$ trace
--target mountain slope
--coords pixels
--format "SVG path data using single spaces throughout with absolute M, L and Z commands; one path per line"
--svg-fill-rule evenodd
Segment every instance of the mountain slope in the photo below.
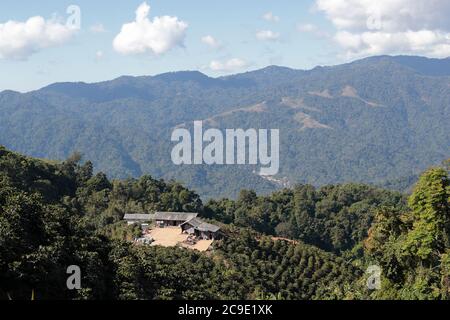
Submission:
M 109 182 L 102 173 L 93 176 L 90 162 L 82 164 L 73 159 L 65 162 L 44 161 L 23 156 L 0 147 L 0 299 L 27 300 L 32 292 L 36 300 L 52 300 L 89 299 L 93 300 L 212 299 L 336 299 L 345 297 L 349 287 L 361 276 L 362 271 L 336 255 L 299 242 L 280 241 L 251 230 L 221 224 L 223 239 L 213 243 L 215 250 L 203 253 L 177 247 L 134 245 L 132 239 L 141 236 L 142 231 L 139 225 L 130 226 L 122 220 L 125 212 L 181 211 L 203 212 L 203 205 L 198 196 L 176 183 L 155 180 L 148 176 L 130 180 Z M 68 290 L 66 269 L 73 262 L 89 275 L 83 280 L 83 290 Z
M 38 157 L 62 159 L 77 150 L 97 164 L 96 169 L 107 172 L 111 177 L 121 178 L 149 173 L 157 177 L 176 178 L 207 197 L 227 196 L 235 197 L 241 188 L 252 188 L 260 192 L 269 192 L 287 183 L 309 183 L 317 185 L 350 181 L 377 183 L 415 175 L 423 169 L 448 157 L 450 149 L 450 83 L 449 60 L 428 59 L 419 57 L 395 57 L 384 56 L 364 59 L 348 64 L 330 67 L 320 67 L 307 71 L 274 66 L 242 74 L 218 78 L 210 78 L 198 72 L 189 71 L 149 77 L 124 77 L 96 84 L 74 83 L 54 84 L 37 91 L 21 94 L 8 91 L 0 93 L 0 143 L 14 150 Z M 173 129 L 181 125 L 191 128 L 193 120 L 205 120 L 204 127 L 229 128 L 280 128 L 280 173 L 270 181 L 256 175 L 254 166 L 173 166 L 170 156 L 173 143 L 169 140 Z

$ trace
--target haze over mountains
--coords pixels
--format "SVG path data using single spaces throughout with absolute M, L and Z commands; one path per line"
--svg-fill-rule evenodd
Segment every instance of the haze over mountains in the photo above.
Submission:
M 100 83 L 57 83 L 33 92 L 23 94 L 11 91 L 0 92 L 0 144 L 30 156 L 55 159 L 64 159 L 77 150 L 94 162 L 95 168 L 117 178 L 135 177 L 148 173 L 157 178 L 175 179 L 184 183 L 206 197 L 235 196 L 240 189 L 250 188 L 260 192 L 267 192 L 288 184 L 305 183 L 319 185 L 352 181 L 381 184 L 387 181 L 411 177 L 429 166 L 448 158 L 450 150 L 450 59 L 432 59 L 404 56 L 380 56 L 332 67 L 320 67 L 306 71 L 273 66 L 251 72 L 218 78 L 211 78 L 197 71 L 169 73 L 151 77 L 124 77 Z M 173 128 L 183 126 L 191 129 L 193 120 L 203 120 L 206 127 L 231 128 L 280 129 L 280 174 L 270 180 L 258 176 L 254 166 L 174 166 L 169 155 L 174 144 L 169 141 Z

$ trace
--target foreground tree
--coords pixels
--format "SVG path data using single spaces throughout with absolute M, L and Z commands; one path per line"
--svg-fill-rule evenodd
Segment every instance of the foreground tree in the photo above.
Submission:
M 369 236 L 365 243 L 366 250 L 370 257 L 383 267 L 384 274 L 388 280 L 386 287 L 396 286 L 400 298 L 409 299 L 448 299 L 449 295 L 450 213 L 450 186 L 448 172 L 443 168 L 431 168 L 420 177 L 408 202 L 410 210 L 404 213 L 387 208 L 379 210 L 375 218 L 375 222 L 369 232 Z M 392 287 L 388 290 L 374 295 L 381 296 L 387 292 L 392 295 Z

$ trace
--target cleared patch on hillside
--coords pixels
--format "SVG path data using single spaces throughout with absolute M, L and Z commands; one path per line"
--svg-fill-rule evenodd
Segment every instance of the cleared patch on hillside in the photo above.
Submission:
M 330 93 L 328 89 L 326 89 L 322 91 L 309 91 L 308 94 L 325 98 L 329 99 L 333 99 L 333 97 Z
M 372 107 L 381 107 L 382 105 L 372 101 L 369 101 L 360 97 L 356 89 L 353 87 L 349 85 L 348 85 L 344 87 L 342 91 L 341 96 L 346 97 L 357 99 Z
M 205 240 L 201 239 L 197 240 L 195 244 L 189 244 L 185 241 L 188 239 L 188 235 L 183 233 L 182 232 L 180 227 L 167 227 L 165 228 L 155 228 L 149 231 L 148 237 L 154 240 L 151 245 L 154 246 L 171 247 L 180 246 L 187 249 L 196 250 L 201 252 L 205 252 L 210 248 L 214 241 L 215 240 Z
M 349 97 L 354 98 L 361 99 L 358 95 L 357 90 L 353 87 L 348 85 L 343 88 L 341 95 L 345 97 Z
M 172 247 L 187 240 L 188 235 L 182 233 L 180 227 L 168 227 L 166 228 L 155 228 L 149 231 L 149 236 L 155 241 L 151 244 L 166 247 Z
M 316 112 L 320 112 L 322 111 L 318 109 L 313 107 L 307 106 L 304 101 L 304 98 L 297 98 L 283 97 L 281 101 L 281 104 L 290 108 L 295 109 L 302 109 Z
M 294 117 L 294 119 L 302 125 L 301 129 L 299 130 L 314 129 L 332 129 L 330 126 L 323 124 L 318 121 L 314 119 L 309 115 L 302 112 L 298 112 Z
M 260 103 L 247 107 L 235 109 L 225 112 L 203 120 L 203 122 L 208 124 L 212 126 L 217 126 L 218 124 L 217 120 L 218 121 L 219 119 L 239 113 L 260 113 L 267 112 L 268 110 L 267 106 L 265 101 L 261 103 Z
M 214 240 L 198 240 L 198 242 L 197 243 L 193 245 L 189 245 L 184 243 L 181 244 L 181 246 L 188 249 L 195 250 L 202 252 L 204 252 L 208 251 L 212 244 L 213 244 Z

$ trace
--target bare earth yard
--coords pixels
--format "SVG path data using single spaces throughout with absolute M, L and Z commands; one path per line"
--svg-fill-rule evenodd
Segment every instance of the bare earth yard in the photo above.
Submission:
M 202 252 L 207 251 L 213 242 L 213 240 L 200 240 L 194 245 L 189 245 L 182 242 L 187 241 L 188 235 L 182 233 L 180 227 L 168 227 L 164 228 L 155 228 L 149 231 L 148 237 L 149 235 L 154 241 L 151 245 L 156 246 L 171 247 L 176 246 L 179 244 L 186 248 L 191 249 L 197 250 Z
M 197 251 L 203 252 L 207 251 L 209 247 L 210 247 L 214 240 L 200 240 L 194 245 L 192 245 L 182 244 L 183 247 L 190 249 L 199 250 Z

